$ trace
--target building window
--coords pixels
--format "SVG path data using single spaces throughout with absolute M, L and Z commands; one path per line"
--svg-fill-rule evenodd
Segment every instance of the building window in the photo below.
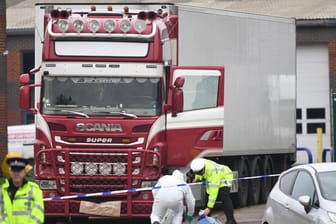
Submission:
M 325 123 L 307 123 L 307 133 L 310 134 L 316 134 L 317 132 L 317 128 L 322 128 L 322 133 L 325 133 Z
M 302 123 L 296 123 L 296 133 L 298 134 L 302 134 Z
M 307 108 L 307 119 L 325 119 L 325 108 Z
M 300 119 L 298 120 L 302 119 L 302 109 L 297 108 L 296 111 L 296 119 Z

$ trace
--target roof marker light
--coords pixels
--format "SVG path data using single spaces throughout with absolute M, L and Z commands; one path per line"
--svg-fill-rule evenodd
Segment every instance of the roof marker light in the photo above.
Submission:
M 157 13 L 153 11 L 149 11 L 147 14 L 148 19 L 151 20 L 155 20 L 157 17 Z
M 124 13 L 127 14 L 129 13 L 129 7 L 128 6 L 124 6 Z
M 58 19 L 60 14 L 59 10 L 57 9 L 53 9 L 52 11 L 51 9 L 50 15 L 52 19 Z
M 109 33 L 113 32 L 115 29 L 115 24 L 114 20 L 109 19 L 105 21 L 104 24 L 104 29 Z
M 59 13 L 59 17 L 62 19 L 68 19 L 69 15 L 70 17 L 71 11 L 72 10 L 67 9 L 69 10 L 61 10 Z
M 82 20 L 76 19 L 75 21 L 74 19 L 73 25 L 73 29 L 78 33 L 79 33 L 83 30 L 84 26 L 84 22 Z
M 144 11 L 140 11 L 137 16 L 138 19 L 145 20 L 147 19 L 147 13 Z
M 100 24 L 98 20 L 92 19 L 94 20 L 90 20 L 88 26 L 89 30 L 94 33 L 96 33 L 99 29 L 100 28 Z
M 121 19 L 119 26 L 120 24 L 120 30 L 125 33 L 127 33 L 131 28 L 131 24 L 129 20 L 125 19 L 123 19 L 122 21 Z

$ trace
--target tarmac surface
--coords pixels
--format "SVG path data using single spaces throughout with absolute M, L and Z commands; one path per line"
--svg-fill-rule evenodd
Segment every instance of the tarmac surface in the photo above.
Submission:
M 258 205 L 235 209 L 234 214 L 234 216 L 238 224 L 260 224 L 261 222 L 262 217 L 264 213 L 265 208 L 265 204 L 260 204 L 262 205 Z M 226 220 L 225 216 L 224 211 L 220 210 L 221 209 L 215 209 L 217 210 L 213 212 L 212 217 L 215 218 L 219 220 L 224 224 L 225 224 Z M 195 224 L 197 221 L 195 218 L 191 224 Z M 186 222 L 182 223 L 185 224 L 189 224 Z
M 234 214 L 237 224 L 261 224 L 261 219 L 264 212 L 265 206 L 264 204 L 258 205 L 236 209 L 235 208 Z M 96 219 L 84 221 L 75 221 L 71 224 L 128 224 L 132 223 L 137 224 L 150 224 L 149 218 L 127 219 L 122 219 L 118 218 L 114 219 L 101 219 Z M 225 224 L 226 220 L 225 216 L 224 211 L 218 208 L 213 212 L 212 217 L 217 219 L 223 223 L 221 224 Z M 198 216 L 194 216 L 194 219 L 191 224 L 196 224 Z M 47 222 L 46 220 L 45 224 L 54 224 L 54 222 Z M 57 222 L 57 224 L 65 224 L 68 222 Z M 189 224 L 187 221 L 182 224 Z

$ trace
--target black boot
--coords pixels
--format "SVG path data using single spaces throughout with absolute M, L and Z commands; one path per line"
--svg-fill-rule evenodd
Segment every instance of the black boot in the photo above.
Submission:
M 227 221 L 226 224 L 237 224 L 237 222 L 233 219 L 231 219 Z

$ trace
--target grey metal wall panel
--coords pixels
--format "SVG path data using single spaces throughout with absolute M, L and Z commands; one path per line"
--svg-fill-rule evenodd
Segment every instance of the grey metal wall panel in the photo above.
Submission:
M 179 9 L 179 65 L 219 65 L 225 67 L 225 92 L 224 109 L 225 113 L 224 124 L 224 154 L 245 154 L 268 153 L 272 148 L 271 153 L 286 152 L 291 152 L 295 150 L 296 137 L 295 129 L 296 119 L 295 115 L 296 105 L 296 83 L 295 23 L 294 19 L 265 16 L 227 11 L 192 7 L 181 5 Z

